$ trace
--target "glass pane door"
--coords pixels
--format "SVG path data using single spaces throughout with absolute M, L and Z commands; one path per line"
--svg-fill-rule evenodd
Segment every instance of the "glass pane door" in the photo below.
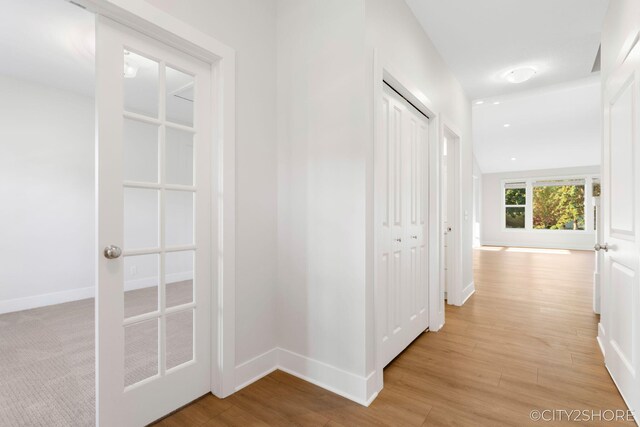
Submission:
M 210 391 L 211 351 L 211 181 L 212 174 L 210 66 L 198 60 L 106 19 L 99 19 L 97 42 L 98 81 L 97 94 L 98 113 L 99 243 L 101 248 L 113 248 L 99 260 L 98 314 L 98 422 L 103 425 L 145 425 Z

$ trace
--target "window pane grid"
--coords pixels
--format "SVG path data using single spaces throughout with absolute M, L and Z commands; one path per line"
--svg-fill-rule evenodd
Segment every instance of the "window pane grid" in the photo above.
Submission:
M 157 323 L 157 349 L 147 349 L 153 352 L 157 351 L 155 368 L 151 369 L 159 377 L 165 376 L 167 370 L 176 368 L 192 360 L 195 354 L 195 334 L 194 316 L 197 302 L 194 284 L 196 243 L 195 238 L 195 221 L 197 184 L 195 180 L 195 147 L 192 139 L 196 132 L 193 123 L 193 104 L 190 113 L 181 120 L 176 120 L 175 103 L 183 100 L 176 101 L 169 96 L 167 88 L 167 64 L 163 61 L 147 60 L 155 65 L 157 91 L 149 87 L 143 88 L 144 95 L 151 98 L 156 107 L 138 108 L 145 103 L 141 101 L 133 108 L 129 108 L 136 92 L 129 90 L 137 83 L 128 76 L 126 67 L 124 77 L 125 103 L 123 107 L 123 119 L 146 126 L 157 126 L 157 153 L 151 151 L 151 145 L 147 143 L 147 154 L 144 159 L 133 159 L 139 162 L 139 166 L 148 166 L 157 172 L 144 175 L 136 174 L 126 175 L 123 184 L 124 190 L 154 192 L 157 198 L 156 222 L 148 228 L 156 228 L 157 238 L 153 245 L 129 248 L 125 245 L 124 259 L 132 259 L 150 256 L 157 256 L 157 279 L 154 286 L 157 306 L 151 311 L 128 311 L 123 323 L 125 331 L 136 330 L 137 325 L 148 324 L 154 319 Z M 183 274 L 186 278 L 175 286 L 175 273 L 168 271 L 167 262 L 168 257 L 180 257 L 190 253 L 191 265 L 190 270 Z M 167 342 L 170 338 L 177 342 L 190 342 L 191 351 L 176 354 L 177 348 L 167 349 Z M 182 238 L 167 240 L 167 226 L 174 227 L 186 223 L 183 229 L 177 231 Z M 167 204 L 171 197 L 174 208 L 181 213 L 168 224 Z M 133 382 L 129 376 L 126 380 L 126 388 L 151 379 L 142 375 Z M 190 193 L 190 207 L 183 212 L 182 201 L 184 193 Z M 168 101 L 173 103 L 173 121 L 168 121 Z M 167 132 L 172 132 L 172 151 L 168 154 Z M 167 293 L 167 284 L 174 285 L 170 302 Z M 176 325 L 188 326 L 188 330 L 176 332 Z M 125 48 L 125 64 L 132 54 Z M 185 86 L 180 88 L 183 95 L 188 93 Z M 172 316 L 173 323 L 168 325 L 167 316 Z M 191 77 L 191 96 L 195 78 Z M 125 347 L 125 359 L 131 356 Z M 175 154 L 177 145 L 179 158 Z M 156 164 L 148 164 L 151 159 Z M 167 176 L 170 167 L 171 177 Z M 174 325 L 172 331 L 167 328 Z M 174 352 L 169 357 L 168 351 Z M 136 266 L 129 271 L 135 271 Z
M 598 197 L 600 193 L 599 177 L 585 177 L 553 178 L 535 178 L 503 182 L 502 189 L 504 222 L 503 226 L 508 229 L 578 231 L 595 230 L 595 209 L 592 214 L 591 197 Z

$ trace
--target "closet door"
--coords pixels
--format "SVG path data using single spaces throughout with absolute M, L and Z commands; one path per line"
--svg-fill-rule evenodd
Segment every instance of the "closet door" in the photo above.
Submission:
M 376 225 L 377 251 L 376 279 L 377 293 L 382 299 L 379 306 L 383 307 L 382 324 L 378 331 L 382 332 L 383 357 L 385 366 L 402 351 L 421 333 L 428 327 L 427 303 L 428 299 L 427 250 L 427 187 L 428 120 L 393 91 L 385 86 L 382 102 L 383 126 L 383 138 L 376 151 L 377 208 L 379 221 Z

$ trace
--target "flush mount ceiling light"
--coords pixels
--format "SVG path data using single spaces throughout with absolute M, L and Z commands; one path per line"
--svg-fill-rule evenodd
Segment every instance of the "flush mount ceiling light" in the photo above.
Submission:
M 535 76 L 537 72 L 534 68 L 530 67 L 523 67 L 521 68 L 515 69 L 507 73 L 504 78 L 511 83 L 517 84 L 518 83 L 522 83 L 529 80 Z
M 127 61 L 125 61 L 124 66 L 123 74 L 125 78 L 135 78 L 137 74 L 139 68 Z
M 511 126 L 510 124 L 504 124 L 503 127 L 507 128 Z
M 478 101 L 477 102 L 476 100 L 475 105 L 480 105 L 484 104 L 484 101 L 480 100 Z
M 124 65 L 123 74 L 124 78 L 135 78 L 137 74 L 138 70 L 139 67 L 135 64 L 133 62 L 130 57 L 129 58 L 130 52 L 126 50 L 124 52 Z
M 511 161 L 515 161 L 517 159 L 515 157 L 511 157 Z
M 497 101 L 493 102 L 493 105 L 499 105 L 500 103 L 500 101 Z

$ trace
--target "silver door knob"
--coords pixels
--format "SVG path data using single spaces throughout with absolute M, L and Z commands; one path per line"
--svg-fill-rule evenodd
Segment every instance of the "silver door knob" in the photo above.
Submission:
M 121 256 L 123 250 L 119 247 L 114 245 L 109 245 L 111 246 L 107 246 L 104 250 L 104 256 L 108 259 L 115 259 Z
M 597 251 L 604 250 L 606 253 L 609 250 L 608 243 L 605 243 L 602 245 L 598 243 L 596 243 L 594 247 L 594 250 Z

